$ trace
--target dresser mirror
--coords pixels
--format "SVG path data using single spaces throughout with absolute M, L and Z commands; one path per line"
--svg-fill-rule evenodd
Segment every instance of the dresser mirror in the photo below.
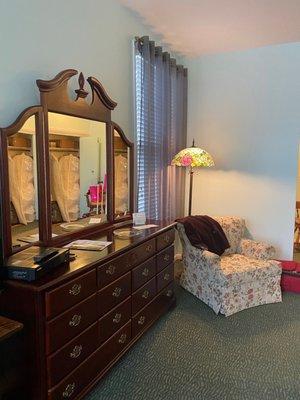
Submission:
M 93 224 L 98 224 L 107 222 L 106 190 L 107 184 L 106 161 L 106 124 L 102 122 L 49 112 L 48 116 L 49 128 L 49 154 L 51 185 L 51 206 L 52 234 L 58 235 L 83 229 Z
M 111 114 L 117 104 L 109 96 L 99 81 L 93 77 L 89 77 L 86 84 L 83 74 L 73 69 L 61 71 L 53 79 L 36 81 L 40 94 L 40 105 L 33 106 L 23 111 L 14 124 L 0 130 L 0 146 L 1 204 L 3 219 L 2 223 L 3 253 L 5 257 L 33 243 L 45 246 L 61 246 L 73 240 L 98 236 L 102 232 L 117 223 L 126 223 L 131 220 L 133 210 L 134 168 L 133 145 L 126 137 L 120 126 L 113 122 Z
M 1 175 L 3 202 L 4 232 L 6 252 L 11 252 L 15 249 L 19 249 L 31 243 L 39 242 L 40 238 L 39 231 L 39 201 L 38 156 L 38 136 L 37 132 L 41 118 L 40 112 L 37 106 L 27 110 L 10 126 L 1 130 Z

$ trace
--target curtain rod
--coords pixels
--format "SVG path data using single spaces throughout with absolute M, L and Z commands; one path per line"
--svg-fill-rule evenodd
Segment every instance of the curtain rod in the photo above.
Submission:
M 141 37 L 136 36 L 135 38 L 135 42 L 137 43 L 139 52 L 142 52 L 142 46 L 145 45 L 149 45 L 154 47 L 154 49 L 155 55 L 164 57 L 163 58 L 163 60 L 171 62 L 170 63 L 171 67 L 176 67 L 177 72 L 178 71 L 182 71 L 185 76 L 187 75 L 188 69 L 182 65 L 181 64 L 177 64 L 177 62 L 175 58 L 171 57 L 170 53 L 166 51 L 163 51 L 163 47 L 161 46 L 155 46 L 155 41 L 151 40 L 150 40 L 149 36 L 145 36 Z

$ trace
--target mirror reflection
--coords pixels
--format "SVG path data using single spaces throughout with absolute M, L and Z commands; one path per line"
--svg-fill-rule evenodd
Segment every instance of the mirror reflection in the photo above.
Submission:
M 57 235 L 71 231 L 79 230 L 96 223 L 102 223 L 107 221 L 106 192 L 106 123 L 53 113 L 49 113 L 48 117 L 49 125 L 49 140 L 51 183 L 52 232 Z
M 116 129 L 114 132 L 114 163 L 115 185 L 115 213 L 116 219 L 126 215 L 129 211 L 129 181 L 130 183 L 129 174 L 129 148 Z
M 35 122 L 35 116 L 31 116 L 19 131 L 8 137 L 8 161 L 9 169 L 8 173 L 9 177 L 10 205 L 10 215 L 12 239 L 12 245 L 20 247 L 39 240 L 38 217 L 37 160 Z

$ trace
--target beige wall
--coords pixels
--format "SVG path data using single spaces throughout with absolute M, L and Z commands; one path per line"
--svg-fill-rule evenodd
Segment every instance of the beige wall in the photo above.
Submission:
M 300 146 L 299 146 L 298 163 L 298 167 L 297 184 L 297 193 L 296 195 L 297 201 L 300 201 Z
M 188 124 L 188 142 L 195 138 L 196 144 L 211 153 L 215 161 L 216 166 L 207 170 L 203 169 L 194 177 L 194 213 L 217 215 L 237 215 L 245 218 L 250 231 L 253 237 L 275 245 L 278 258 L 292 259 L 298 158 L 298 148 L 300 140 L 300 81 L 299 77 L 300 63 L 300 42 L 286 45 L 271 46 L 247 51 L 207 56 L 185 61 L 189 69 Z

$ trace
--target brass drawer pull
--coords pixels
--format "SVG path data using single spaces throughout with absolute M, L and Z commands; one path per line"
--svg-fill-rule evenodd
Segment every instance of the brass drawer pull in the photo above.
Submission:
M 173 293 L 173 291 L 172 290 L 168 290 L 166 293 L 167 298 L 168 297 L 172 297 Z
M 148 298 L 150 293 L 149 290 L 144 290 L 143 294 L 142 295 L 143 298 L 146 299 Z
M 170 241 L 170 237 L 167 233 L 167 235 L 165 235 L 163 240 L 164 240 L 165 243 L 169 243 Z
M 82 345 L 76 345 L 70 354 L 70 357 L 73 358 L 77 358 L 81 355 L 82 349 L 83 348 Z
M 109 265 L 109 266 L 106 270 L 106 274 L 111 275 L 113 275 L 116 271 L 116 267 L 113 265 Z
M 170 255 L 169 254 L 165 254 L 163 259 L 165 260 L 163 261 L 169 261 L 170 257 Z
M 114 318 L 113 319 L 113 323 L 117 323 L 116 324 L 120 322 L 122 317 L 122 314 L 118 313 L 116 313 Z
M 147 252 L 151 252 L 151 251 L 153 247 L 152 245 L 147 245 L 146 250 Z
M 143 276 L 146 277 L 149 275 L 149 269 L 148 268 L 144 268 L 143 272 L 142 273 Z
M 80 294 L 81 290 L 81 284 L 74 284 L 70 290 L 69 289 L 69 294 L 74 296 L 78 296 L 76 295 Z
M 132 253 L 129 257 L 129 260 L 127 262 L 127 267 L 131 267 L 132 266 L 138 261 L 138 257 L 137 257 L 136 253 Z
M 145 316 L 141 316 L 138 321 L 139 326 L 140 325 L 143 325 L 145 323 L 146 319 L 146 317 Z
M 81 315 L 76 314 L 74 315 L 73 316 L 69 322 L 69 326 L 74 327 L 78 326 L 80 324 L 81 320 Z
M 169 280 L 170 279 L 170 275 L 171 274 L 167 273 L 165 274 L 163 279 L 165 280 Z
M 122 289 L 123 288 L 117 287 L 116 287 L 112 293 L 112 297 L 113 296 L 117 298 L 121 295 Z
M 127 336 L 126 334 L 122 334 L 119 339 L 118 341 L 120 344 L 124 344 L 126 342 Z
M 74 392 L 75 390 L 75 382 L 72 383 L 67 385 L 62 395 L 64 399 L 65 398 L 70 398 Z

